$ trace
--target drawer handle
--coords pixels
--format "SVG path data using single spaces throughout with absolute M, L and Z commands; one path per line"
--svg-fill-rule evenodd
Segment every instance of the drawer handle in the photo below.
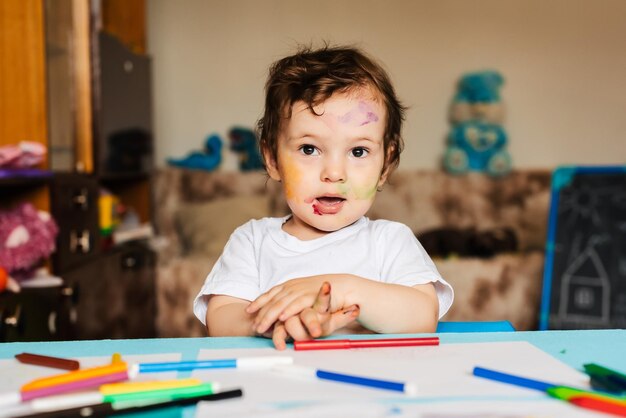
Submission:
M 72 201 L 76 207 L 83 210 L 87 210 L 89 205 L 88 206 L 89 201 L 88 196 L 88 189 L 86 188 L 82 188 L 72 197 Z
M 21 316 L 21 305 L 17 305 L 13 314 L 8 316 L 4 318 L 4 324 L 9 327 L 17 328 L 20 324 Z
M 88 253 L 90 250 L 90 234 L 89 230 L 83 230 L 82 232 L 74 230 L 70 231 L 70 251 L 73 253 Z

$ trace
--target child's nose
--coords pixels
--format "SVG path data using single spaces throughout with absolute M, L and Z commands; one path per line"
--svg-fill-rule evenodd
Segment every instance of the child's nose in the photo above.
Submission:
M 335 159 L 330 159 L 326 161 L 321 174 L 321 180 L 324 182 L 345 182 L 347 176 L 344 164 L 342 162 Z

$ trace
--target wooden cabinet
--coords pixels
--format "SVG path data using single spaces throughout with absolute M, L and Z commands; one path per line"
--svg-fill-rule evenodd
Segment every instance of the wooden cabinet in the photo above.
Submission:
M 39 168 L 52 172 L 51 178 L 33 179 L 18 178 L 0 179 L 0 210 L 24 201 L 32 202 L 37 208 L 51 212 L 60 227 L 56 252 L 49 264 L 57 276 L 70 278 L 69 285 L 49 290 L 29 291 L 19 296 L 3 293 L 0 299 L 0 309 L 5 318 L 14 318 L 15 307 L 19 306 L 20 316 L 32 318 L 21 324 L 19 333 L 15 327 L 2 328 L 4 319 L 0 319 L 0 340 L 61 339 L 87 329 L 81 321 L 90 321 L 97 326 L 98 315 L 81 304 L 81 296 L 90 292 L 75 293 L 74 288 L 79 282 L 82 289 L 95 289 L 114 285 L 112 278 L 133 282 L 136 275 L 146 288 L 154 287 L 152 269 L 121 269 L 120 249 L 105 251 L 100 246 L 97 202 L 100 188 L 106 188 L 118 196 L 123 204 L 134 209 L 143 223 L 152 220 L 151 196 L 152 140 L 150 60 L 145 54 L 145 0 L 1 0 L 0 5 L 0 145 L 15 144 L 25 139 L 48 145 L 48 159 Z M 80 312 L 76 329 L 71 329 L 68 303 Z M 151 311 L 144 319 L 154 321 L 155 314 Z M 120 271 L 111 270 L 111 263 L 118 265 Z M 125 337 L 123 328 L 114 337 Z M 137 292 L 153 298 L 153 292 Z M 49 327 L 60 318 L 59 326 Z M 140 335 L 129 331 L 129 337 Z

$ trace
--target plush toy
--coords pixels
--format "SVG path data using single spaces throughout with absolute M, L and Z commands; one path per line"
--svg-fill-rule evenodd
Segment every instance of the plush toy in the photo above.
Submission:
M 444 159 L 445 168 L 452 174 L 462 174 L 469 170 L 484 171 L 494 176 L 500 176 L 509 172 L 511 168 L 511 158 L 505 147 L 507 140 L 506 132 L 498 125 L 475 121 L 466 121 L 454 127 L 450 135 L 448 147 Z
M 497 124 L 502 124 L 504 117 L 504 107 L 501 101 L 499 89 L 503 84 L 504 80 L 500 74 L 494 71 L 483 71 L 485 72 L 470 73 L 463 76 L 459 82 L 457 93 L 453 101 L 450 114 L 452 123 L 459 123 L 470 120 L 477 120 Z
M 203 151 L 194 151 L 185 157 L 179 159 L 171 158 L 167 160 L 168 164 L 177 167 L 201 170 L 212 171 L 220 164 L 222 156 L 222 140 L 218 135 L 212 134 L 205 140 L 204 149 Z
M 503 77 L 496 71 L 484 71 L 465 74 L 458 83 L 458 90 L 451 105 L 450 116 L 452 125 L 447 147 L 443 160 L 444 168 L 452 174 L 463 174 L 469 171 L 482 171 L 495 177 L 506 175 L 510 172 L 512 164 L 510 156 L 506 149 L 507 141 L 507 135 L 501 125 L 504 118 L 504 109 L 500 95 L 500 89 L 503 83 Z
M 259 150 L 258 142 L 255 133 L 251 129 L 240 127 L 234 127 L 229 131 L 230 149 L 239 155 L 239 170 L 246 171 L 263 169 L 264 165 Z
M 37 267 L 37 263 L 51 254 L 55 249 L 55 241 L 58 230 L 57 225 L 47 212 L 39 211 L 30 203 L 23 203 L 14 209 L 4 212 L 0 212 L 0 265 L 14 277 L 25 278 Z

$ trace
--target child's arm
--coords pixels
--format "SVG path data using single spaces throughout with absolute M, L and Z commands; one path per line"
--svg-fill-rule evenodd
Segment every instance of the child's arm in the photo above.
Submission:
M 245 311 L 251 314 L 257 313 L 253 325 L 255 330 L 260 333 L 265 332 L 276 320 L 283 321 L 313 304 L 318 290 L 324 281 L 329 281 L 333 289 L 333 299 L 331 309 L 334 312 L 351 305 L 358 305 L 360 309 L 359 322 L 369 330 L 380 333 L 404 333 L 435 332 L 438 319 L 438 300 L 434 285 L 430 283 L 411 287 L 402 285 L 379 282 L 348 274 L 332 274 L 293 279 L 273 288 L 252 302 Z
M 268 329 L 261 333 L 264 337 L 272 338 L 277 349 L 284 349 L 287 338 L 291 337 L 296 340 L 304 340 L 329 335 L 337 329 L 344 327 L 353 321 L 360 314 L 357 306 L 351 306 L 338 312 L 330 313 L 330 283 L 324 283 L 321 288 L 313 305 L 304 309 L 297 315 L 293 316 L 284 322 L 277 321 L 273 329 Z M 214 295 L 209 299 L 206 317 L 208 336 L 252 336 L 257 335 L 252 327 L 254 315 L 246 312 L 249 301 L 225 295 Z
M 253 321 L 256 315 L 247 313 L 246 308 L 250 302 L 246 300 L 224 295 L 212 295 L 208 302 L 206 316 L 206 325 L 209 336 L 251 336 L 256 335 L 252 327 Z

